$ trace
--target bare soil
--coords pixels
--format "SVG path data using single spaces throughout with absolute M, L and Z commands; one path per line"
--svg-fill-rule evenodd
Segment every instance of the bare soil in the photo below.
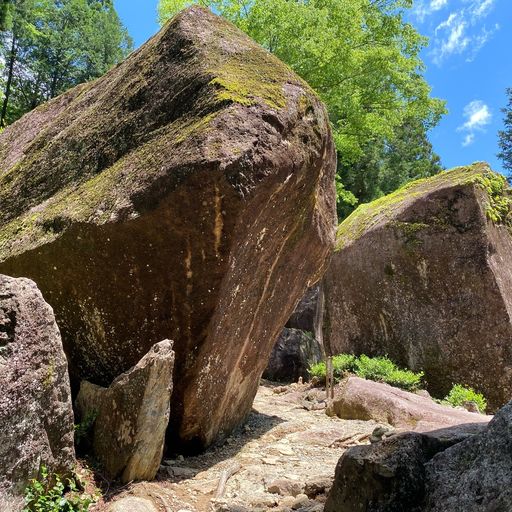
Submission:
M 134 483 L 124 487 L 108 489 L 99 503 L 92 508 L 92 512 L 106 512 L 112 504 L 129 496 L 143 498 L 153 504 L 155 510 L 163 512 L 216 512 L 271 511 L 280 512 L 291 510 L 321 512 L 339 459 L 347 447 L 368 442 L 369 436 L 379 424 L 372 421 L 351 421 L 328 417 L 324 408 L 325 391 L 305 384 L 280 386 L 262 380 L 250 415 L 245 425 L 222 444 L 198 456 L 163 460 L 156 481 Z M 228 479 L 224 487 L 221 482 Z

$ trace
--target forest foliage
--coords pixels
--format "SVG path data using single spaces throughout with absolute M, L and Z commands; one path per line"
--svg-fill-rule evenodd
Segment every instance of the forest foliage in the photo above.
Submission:
M 431 175 L 441 171 L 439 159 L 433 152 L 427 137 L 428 130 L 435 126 L 445 112 L 444 102 L 430 96 L 431 90 L 423 75 L 425 68 L 419 53 L 428 43 L 405 18 L 406 10 L 412 7 L 412 0 L 318 0 L 290 2 L 283 0 L 160 0 L 159 17 L 162 24 L 187 5 L 198 3 L 227 18 L 290 66 L 317 91 L 328 107 L 338 153 L 338 182 L 339 216 L 344 217 L 360 202 L 366 202 L 393 190 L 409 180 Z
M 111 67 L 125 58 L 132 48 L 131 38 L 119 19 L 111 0 L 0 0 L 0 64 L 3 68 L 0 75 L 0 127 L 10 124 L 27 112 L 76 85 L 103 75 Z

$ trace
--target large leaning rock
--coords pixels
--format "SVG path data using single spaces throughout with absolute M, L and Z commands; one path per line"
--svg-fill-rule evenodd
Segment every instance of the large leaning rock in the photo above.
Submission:
M 430 398 L 402 390 L 384 383 L 379 383 L 353 376 L 350 376 L 336 387 L 334 398 L 329 404 L 328 413 L 343 419 L 354 420 L 372 420 L 382 423 L 387 423 L 400 429 L 413 430 L 419 432 L 424 432 L 462 424 L 482 423 L 487 424 L 492 417 L 447 406 L 436 403 Z
M 58 328 L 51 308 L 45 301 L 34 283 L 27 279 L 15 279 L 0 275 L 0 502 L 8 500 L 7 494 L 22 494 L 29 480 L 37 477 L 41 466 L 45 465 L 50 472 L 55 472 L 63 476 L 70 476 L 74 468 L 73 415 L 67 365 Z
M 55 310 L 70 363 L 72 385 L 86 379 L 102 387 L 137 363 L 152 345 L 165 338 L 175 340 L 176 361 L 172 405 L 173 436 L 181 438 L 181 448 L 201 448 L 228 432 L 248 415 L 259 381 L 272 347 L 300 295 L 319 278 L 334 241 L 334 184 L 335 154 L 326 110 L 312 90 L 296 74 L 233 26 L 205 9 L 193 6 L 175 17 L 160 33 L 101 79 L 74 89 L 30 113 L 0 135 L 0 271 L 33 277 Z
M 509 191 L 504 178 L 491 172 L 487 164 L 473 164 L 412 183 L 392 194 L 360 207 L 339 226 L 336 250 L 323 283 L 325 292 L 324 343 L 330 353 L 352 352 L 356 354 L 385 355 L 411 369 L 424 371 L 430 392 L 436 396 L 445 396 L 455 382 L 468 385 L 485 394 L 492 409 L 507 402 L 512 395 L 512 238 L 509 231 L 510 220 Z
M 135 367 L 116 378 L 109 388 L 103 388 L 86 381 L 82 381 L 76 404 L 82 420 L 89 421 L 94 418 L 93 435 L 93 445 L 95 454 L 110 478 L 120 477 L 123 483 L 138 480 L 153 480 L 159 468 L 163 453 L 166 429 L 169 423 L 171 387 L 174 358 L 171 341 L 165 340 L 154 345 Z

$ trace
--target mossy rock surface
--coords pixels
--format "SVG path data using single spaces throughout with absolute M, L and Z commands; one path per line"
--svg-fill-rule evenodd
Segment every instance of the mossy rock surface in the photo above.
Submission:
M 402 366 L 424 372 L 428 390 L 439 399 L 446 396 L 455 382 L 471 387 L 485 395 L 492 409 L 503 405 L 512 396 L 512 343 L 512 271 L 511 192 L 503 176 L 493 172 L 486 163 L 475 163 L 411 183 L 392 194 L 360 207 L 338 227 L 337 246 L 323 283 L 325 292 L 324 344 L 331 353 L 365 354 L 371 356 L 388 356 Z
M 510 225 L 510 190 L 503 176 L 493 172 L 487 164 L 482 162 L 455 168 L 448 171 L 444 171 L 434 176 L 417 180 L 407 184 L 391 194 L 382 197 L 372 202 L 360 206 L 338 227 L 336 250 L 341 250 L 345 247 L 365 234 L 373 228 L 395 219 L 417 199 L 440 190 L 463 186 L 478 187 L 484 190 L 489 196 L 486 207 L 489 218 L 498 223 Z M 421 229 L 421 223 L 407 226 L 402 223 L 402 228 L 410 233 L 416 229 Z M 498 198 L 504 198 L 506 204 L 501 210 L 497 210 Z
M 23 117 L 0 134 L 0 270 L 7 274 L 29 276 L 36 281 L 55 311 L 69 360 L 73 386 L 83 378 L 104 386 L 139 361 L 152 345 L 164 339 L 174 339 L 176 355 L 170 442 L 180 439 L 182 449 L 198 449 L 229 433 L 249 412 L 260 377 L 276 338 L 303 292 L 320 277 L 335 235 L 334 148 L 327 113 L 315 93 L 291 70 L 232 25 L 200 7 L 191 7 L 174 18 L 151 40 L 99 80 L 75 88 Z

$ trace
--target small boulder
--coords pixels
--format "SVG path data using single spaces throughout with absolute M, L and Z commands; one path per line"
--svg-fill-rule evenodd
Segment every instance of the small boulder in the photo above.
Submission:
M 304 484 L 302 482 L 284 478 L 282 478 L 273 481 L 267 485 L 267 492 L 274 494 L 278 494 L 282 496 L 291 496 L 295 497 L 299 495 L 303 492 L 304 488 Z
M 337 465 L 334 482 L 325 506 L 325 512 L 423 512 L 423 504 L 425 496 L 425 464 L 437 454 L 456 444 L 472 438 L 485 429 L 483 424 L 457 426 L 426 433 L 411 432 L 395 435 L 379 443 L 354 447 L 347 450 L 343 455 Z M 438 512 L 447 510 L 442 507 L 432 510 Z M 461 507 L 460 512 L 470 510 Z M 452 485 L 457 486 L 456 478 Z
M 276 382 L 297 382 L 300 377 L 304 380 L 308 380 L 309 376 L 308 369 L 310 364 L 318 362 L 322 359 L 322 354 L 320 345 L 310 332 L 305 332 L 298 329 L 284 328 L 278 340 L 271 353 L 267 367 L 263 374 L 263 378 Z
M 49 472 L 58 474 L 64 478 L 71 475 L 74 468 L 75 460 L 73 439 L 74 423 L 67 363 L 62 346 L 61 338 L 52 309 L 44 300 L 35 283 L 27 279 L 15 279 L 0 275 L 0 492 L 0 500 L 12 502 L 7 493 L 17 495 L 22 494 L 30 479 L 37 477 L 41 467 L 46 466 Z
M 320 331 L 320 325 L 322 320 L 321 309 L 322 295 L 321 290 L 321 286 L 318 284 L 307 290 L 305 294 L 297 305 L 286 325 L 287 328 L 296 329 L 312 333 L 315 338 Z
M 470 386 L 485 395 L 492 411 L 506 403 L 512 395 L 512 307 L 512 246 L 510 206 L 510 190 L 503 176 L 493 173 L 487 164 L 478 163 L 449 171 L 409 184 L 390 195 L 361 206 L 339 226 L 336 249 L 322 284 L 325 295 L 323 341 L 328 353 L 347 353 L 388 356 L 401 365 L 416 371 L 424 371 L 430 392 L 436 396 L 446 396 L 454 383 Z
M 135 367 L 116 378 L 109 388 L 102 388 L 86 381 L 82 382 L 76 404 L 82 418 L 95 416 L 93 431 L 93 444 L 95 455 L 101 461 L 110 479 L 120 476 L 123 483 L 135 480 L 150 480 L 154 478 L 159 468 L 164 446 L 165 434 L 169 420 L 174 354 L 171 341 L 165 340 L 154 345 Z
M 116 501 L 108 508 L 108 512 L 158 512 L 159 509 L 153 504 L 153 502 L 145 498 L 128 496 Z
M 506 512 L 512 511 L 512 401 L 497 413 L 486 429 L 477 436 L 471 437 L 437 455 L 426 464 L 426 484 L 427 496 L 424 512 Z
M 389 385 L 368 380 L 353 376 L 349 376 L 336 387 L 334 399 L 329 403 L 326 413 L 343 419 L 358 420 L 370 420 L 391 425 L 398 428 L 422 432 L 467 423 L 481 423 L 486 424 L 492 417 L 448 406 L 440 405 L 429 398 L 405 391 Z

